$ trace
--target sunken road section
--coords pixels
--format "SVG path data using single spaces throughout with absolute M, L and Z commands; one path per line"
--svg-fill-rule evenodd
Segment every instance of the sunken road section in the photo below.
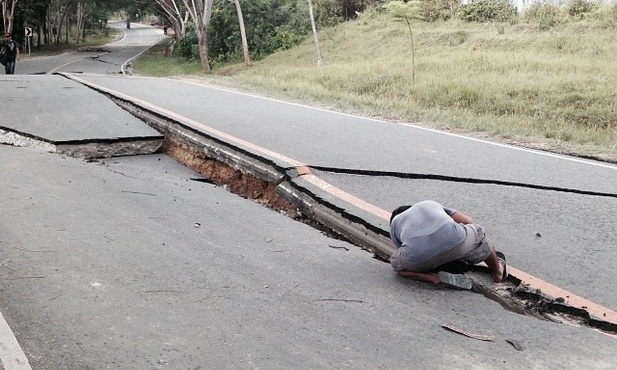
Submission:
M 387 233 L 354 216 L 294 183 L 293 179 L 302 176 L 303 170 L 296 168 L 282 168 L 272 161 L 259 157 L 221 140 L 198 131 L 126 100 L 110 97 L 119 105 L 163 134 L 165 138 L 161 150 L 201 175 L 206 179 L 193 179 L 221 186 L 234 193 L 308 224 L 334 238 L 345 240 L 374 254 L 375 258 L 387 263 L 389 258 L 387 249 L 379 246 L 391 243 Z M 511 275 L 504 284 L 492 284 L 486 267 L 477 266 L 466 274 L 473 280 L 473 291 L 499 303 L 503 307 L 510 311 L 554 322 L 591 328 L 610 335 L 617 335 L 617 324 L 592 317 L 586 310 L 567 305 L 562 297 L 552 298 L 525 284 Z
M 28 134 L 11 129 L 0 127 L 0 144 L 6 144 L 21 147 L 34 147 L 51 153 L 55 153 L 72 157 L 88 159 L 109 157 L 127 155 L 134 155 L 151 154 L 159 150 L 162 143 L 163 137 L 139 137 L 123 138 L 101 139 L 93 139 L 58 141 L 48 139 L 38 136 Z
M 281 167 L 271 160 L 258 156 L 131 102 L 108 95 L 115 103 L 155 129 L 163 136 L 162 143 L 154 138 L 139 143 L 78 142 L 55 145 L 19 133 L 0 130 L 0 142 L 13 145 L 39 147 L 44 150 L 91 161 L 96 159 L 122 155 L 138 155 L 161 151 L 203 176 L 191 180 L 211 183 L 314 227 L 332 238 L 343 240 L 369 251 L 380 261 L 388 262 L 391 243 L 387 232 L 336 206 L 307 189 L 296 184 L 293 180 L 306 174 L 307 168 Z M 475 266 L 467 274 L 473 281 L 473 291 L 499 303 L 504 308 L 513 312 L 559 323 L 587 327 L 611 335 L 617 335 L 617 324 L 591 316 L 584 308 L 577 308 L 566 304 L 563 297 L 552 298 L 535 289 L 524 284 L 512 275 L 504 284 L 493 284 L 485 266 Z

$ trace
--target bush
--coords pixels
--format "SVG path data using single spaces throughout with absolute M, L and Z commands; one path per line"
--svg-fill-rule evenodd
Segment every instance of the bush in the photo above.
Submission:
M 599 9 L 603 11 L 604 15 L 605 18 L 611 21 L 617 21 L 617 3 L 616 3 L 611 6 L 606 7 Z
M 440 20 L 448 20 L 454 17 L 454 16 L 458 10 L 460 2 L 457 0 L 423 0 L 421 6 L 421 14 L 424 20 L 428 22 L 432 22 Z
M 559 21 L 559 13 L 560 11 L 558 7 L 544 3 L 534 3 L 524 11 L 523 18 L 526 22 L 531 23 L 538 23 L 540 30 L 545 30 L 550 28 L 556 25 Z
M 585 0 L 570 0 L 567 4 L 567 14 L 572 17 L 578 17 L 582 18 L 585 13 L 590 13 L 598 6 L 593 3 L 589 1 Z
M 496 21 L 507 22 L 515 20 L 517 16 L 517 10 L 513 5 L 509 4 L 505 1 L 495 0 L 482 0 L 473 2 L 470 4 L 461 5 L 459 9 L 459 18 L 468 22 L 481 22 Z
M 359 13 L 363 12 L 369 5 L 374 5 L 378 2 L 375 0 L 337 0 L 341 10 L 340 14 L 343 19 L 348 20 L 355 19 Z
M 179 40 L 174 49 L 174 55 L 179 58 L 184 60 L 191 61 L 199 60 L 198 40 L 194 25 L 191 22 L 187 27 L 185 34 L 183 38 Z

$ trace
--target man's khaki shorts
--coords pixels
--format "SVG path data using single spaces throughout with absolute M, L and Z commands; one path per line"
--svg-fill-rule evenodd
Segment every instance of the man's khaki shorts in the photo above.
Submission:
M 487 259 L 494 247 L 492 243 L 485 235 L 483 228 L 477 224 L 464 225 L 467 234 L 466 238 L 462 243 L 431 258 L 421 261 L 414 261 L 405 256 L 405 250 L 410 247 L 399 248 L 390 258 L 390 263 L 395 271 L 401 271 L 403 270 L 417 272 L 425 272 L 430 271 L 437 267 L 449 262 L 457 260 L 462 260 L 474 265 Z

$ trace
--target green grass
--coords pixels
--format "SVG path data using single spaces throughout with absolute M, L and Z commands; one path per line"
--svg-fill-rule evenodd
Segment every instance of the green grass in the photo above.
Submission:
M 134 71 L 140 71 L 150 76 L 161 77 L 166 77 L 180 75 L 195 75 L 201 73 L 202 70 L 199 61 L 187 61 L 172 57 L 165 57 L 165 48 L 169 41 L 170 40 L 164 40 L 153 47 L 141 56 L 133 61 L 133 65 Z
M 211 83 L 367 116 L 410 122 L 558 152 L 590 156 L 617 162 L 617 63 L 613 60 L 617 52 L 617 16 L 591 20 L 585 19 L 560 23 L 545 31 L 533 23 L 508 24 L 444 22 L 414 24 L 415 50 L 415 82 L 411 77 L 411 54 L 409 34 L 405 24 L 395 22 L 387 15 L 367 11 L 360 19 L 319 32 L 324 62 L 323 66 L 317 69 L 315 48 L 310 37 L 298 47 L 271 55 L 248 68 L 240 64 L 216 68 L 211 75 L 202 75 L 198 62 L 181 64 L 174 58 L 163 58 L 160 46 L 135 64 L 136 73 L 164 76 L 190 75 Z

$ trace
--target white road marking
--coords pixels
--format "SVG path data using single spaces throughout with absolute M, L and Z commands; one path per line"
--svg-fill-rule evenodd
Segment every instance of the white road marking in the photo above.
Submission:
M 25 355 L 12 331 L 4 319 L 4 318 L 0 312 L 0 359 L 5 370 L 32 370 L 32 369 Z

